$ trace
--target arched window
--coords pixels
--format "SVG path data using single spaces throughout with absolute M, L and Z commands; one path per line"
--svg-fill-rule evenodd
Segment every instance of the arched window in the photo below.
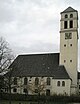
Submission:
M 51 80 L 48 76 L 47 81 L 47 85 L 50 85 L 51 84 Z
M 28 79 L 26 78 L 24 78 L 24 85 L 27 85 L 28 81 Z
M 17 85 L 17 78 L 14 78 L 14 82 L 13 80 L 14 85 Z
M 60 81 L 58 81 L 57 84 L 57 86 L 60 86 Z
M 39 83 L 39 78 L 35 78 L 35 85 L 38 85 Z
M 23 91 L 23 92 L 27 94 L 28 94 L 28 91 L 25 87 Z
M 62 86 L 65 86 L 65 81 L 62 81 Z
M 65 18 L 68 18 L 68 15 L 66 13 Z
M 14 87 L 13 92 L 17 92 L 17 89 L 15 88 Z
M 73 21 L 71 19 L 70 24 L 70 28 L 73 28 Z
M 68 24 L 67 21 L 64 21 L 64 29 L 67 29 L 68 28 Z
M 73 14 L 70 14 L 70 18 L 73 18 Z

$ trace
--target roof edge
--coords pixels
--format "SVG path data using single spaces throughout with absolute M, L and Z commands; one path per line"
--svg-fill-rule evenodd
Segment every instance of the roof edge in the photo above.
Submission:
M 70 6 L 62 12 L 59 14 L 70 12 L 78 12 L 78 11 L 74 9 Z

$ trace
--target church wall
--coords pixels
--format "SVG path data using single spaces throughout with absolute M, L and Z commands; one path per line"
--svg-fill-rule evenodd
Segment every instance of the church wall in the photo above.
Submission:
M 13 89 L 10 91 L 13 93 L 25 94 L 24 89 L 26 88 L 28 90 L 28 94 L 33 95 L 37 95 L 37 93 L 35 93 L 35 89 L 40 89 L 40 91 L 41 89 L 40 94 L 42 94 L 46 95 L 46 90 L 50 90 L 50 95 L 56 95 L 54 94 L 59 95 L 70 95 L 70 90 L 71 80 L 69 79 L 62 79 L 64 80 L 60 79 L 54 79 L 53 77 L 49 77 L 51 80 L 50 85 L 47 85 L 46 81 L 47 79 L 47 77 L 38 77 L 39 79 L 39 83 L 38 87 L 36 86 L 35 85 L 35 78 L 37 77 L 27 77 L 28 79 L 28 84 L 26 85 L 24 85 L 24 78 L 26 77 L 19 78 L 21 77 L 17 77 L 17 85 L 16 86 L 14 85 L 11 86 L 13 87 L 14 86 L 15 89 L 16 87 L 17 91 L 18 92 L 13 92 Z M 66 82 L 65 83 L 65 86 L 62 86 L 62 81 Z M 57 86 L 57 82 L 60 81 L 60 86 Z M 14 79 L 13 77 L 12 79 Z
M 52 86 L 53 86 L 52 90 L 53 96 L 54 94 L 61 95 L 66 95 L 70 96 L 70 90 L 71 80 L 69 79 L 54 79 L 52 82 Z M 65 86 L 62 86 L 62 81 L 66 82 L 65 83 Z M 57 86 L 57 82 L 60 81 L 60 86 Z

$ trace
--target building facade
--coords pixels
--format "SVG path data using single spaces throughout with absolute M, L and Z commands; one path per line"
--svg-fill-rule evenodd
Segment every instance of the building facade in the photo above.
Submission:
M 20 55 L 18 56 L 10 66 L 9 68 L 12 69 L 11 78 L 13 83 L 12 83 L 11 87 L 12 87 L 11 91 L 12 93 L 27 94 L 33 95 L 37 94 L 46 95 L 66 95 L 70 96 L 72 94 L 77 94 L 79 90 L 78 91 L 79 86 L 78 81 L 78 72 L 77 68 L 78 58 L 78 14 L 77 10 L 73 9 L 72 7 L 68 7 L 67 9 L 62 12 L 61 11 L 60 29 L 60 53 L 56 53 L 38 54 Z M 7 76 L 11 73 L 9 72 L 4 76 Z

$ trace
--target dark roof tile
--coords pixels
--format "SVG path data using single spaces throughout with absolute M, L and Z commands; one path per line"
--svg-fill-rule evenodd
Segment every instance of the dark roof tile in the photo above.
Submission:
M 12 74 L 12 76 L 16 76 L 14 77 L 21 76 L 23 77 L 27 76 L 25 77 L 31 76 L 36 77 L 39 76 L 37 77 L 45 76 L 43 77 L 48 77 L 52 76 L 53 78 L 57 79 L 61 78 L 59 79 L 68 79 L 70 78 L 67 72 L 66 71 L 65 67 L 63 66 L 59 66 L 59 53 L 50 53 L 46 54 L 37 54 L 23 55 L 19 55 L 10 66 L 9 68 L 12 68 L 14 70 Z

